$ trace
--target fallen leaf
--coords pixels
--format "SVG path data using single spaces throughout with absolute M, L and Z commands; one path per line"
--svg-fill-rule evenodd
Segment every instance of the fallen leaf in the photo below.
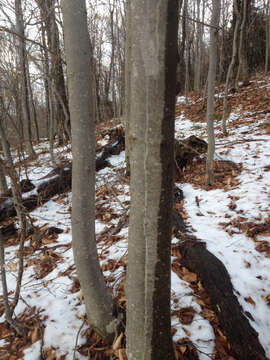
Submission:
M 119 349 L 121 348 L 121 344 L 123 336 L 124 335 L 122 331 L 119 336 L 117 338 L 113 344 L 112 348 L 113 348 L 114 351 Z
M 31 334 L 31 342 L 32 344 L 36 342 L 38 340 L 39 336 L 39 331 L 38 327 L 35 327 Z
M 245 298 L 244 298 L 246 302 L 247 302 L 254 306 L 255 308 L 256 304 L 255 302 L 251 297 L 247 297 Z

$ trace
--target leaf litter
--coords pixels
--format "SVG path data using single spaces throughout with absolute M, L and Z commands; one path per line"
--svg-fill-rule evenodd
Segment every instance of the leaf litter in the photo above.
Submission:
M 201 157 L 186 167 L 183 179 L 176 178 L 177 184 L 184 192 L 184 200 L 174 206 L 181 213 L 190 233 L 205 242 L 208 249 L 223 262 L 229 273 L 239 301 L 245 312 L 250 314 L 251 324 L 257 332 L 268 357 L 270 357 L 270 279 L 269 275 L 270 259 L 270 191 L 270 148 L 267 144 L 270 139 L 268 104 L 270 79 L 266 77 L 265 84 L 253 81 L 249 88 L 243 89 L 240 94 L 230 96 L 229 103 L 232 109 L 228 122 L 229 137 L 223 138 L 218 115 L 215 128 L 217 137 L 215 165 L 216 184 L 210 188 L 205 186 L 205 158 Z M 25 267 L 20 301 L 15 311 L 18 320 L 24 323 L 28 330 L 26 338 L 18 338 L 5 321 L 3 304 L 0 305 L 0 359 L 73 359 L 75 345 L 76 359 L 125 359 L 125 336 L 121 334 L 112 348 L 99 338 L 85 320 L 85 309 L 79 282 L 76 275 L 71 245 L 71 192 L 53 198 L 30 213 L 36 227 L 39 231 L 39 238 L 28 236 L 25 246 Z M 181 266 L 181 256 L 177 250 L 178 236 L 172 238 L 172 295 L 171 299 L 173 340 L 176 359 L 234 359 L 230 354 L 230 345 L 220 329 L 209 298 L 196 274 Z M 124 176 L 124 152 L 109 158 L 111 166 L 97 172 L 96 201 L 96 223 L 97 245 L 102 270 L 111 292 L 123 309 L 127 306 L 124 288 L 127 257 L 128 211 L 130 201 L 128 181 Z M 183 138 L 193 134 L 206 139 L 205 109 L 202 112 L 202 98 L 190 93 L 189 108 L 181 97 L 176 110 L 176 138 Z M 44 142 L 35 147 L 40 157 L 34 162 L 28 163 L 27 175 L 35 186 L 52 170 L 49 161 L 48 143 Z M 15 235 L 6 242 L 7 276 L 10 296 L 14 293 L 16 276 L 18 240 Z M 112 121 L 99 126 L 97 138 L 98 148 L 108 143 L 109 133 L 116 126 Z M 65 161 L 71 159 L 70 146 L 56 148 L 56 157 Z M 218 93 L 216 109 L 217 115 L 222 112 L 222 98 Z M 49 232 L 52 228 L 63 229 L 62 233 Z M 24 170 L 20 175 L 24 179 Z

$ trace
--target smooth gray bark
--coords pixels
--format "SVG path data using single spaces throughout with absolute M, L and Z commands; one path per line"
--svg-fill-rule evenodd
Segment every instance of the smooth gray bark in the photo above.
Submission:
M 130 88 L 131 82 L 130 84 L 131 73 L 130 75 L 131 67 L 131 46 L 132 42 L 131 21 L 132 21 L 130 11 L 130 0 L 126 0 L 126 25 L 127 33 L 126 37 L 125 56 L 125 106 L 124 110 L 125 114 L 124 116 L 125 124 L 125 150 L 126 170 L 126 174 L 130 176 L 130 160 L 129 135 L 130 107 Z
M 93 113 L 93 102 L 90 67 L 90 44 L 87 26 L 87 18 L 85 0 L 62 0 L 62 4 L 64 24 L 64 33 L 69 95 L 69 103 L 71 119 L 73 164 L 72 169 L 72 240 L 74 257 L 79 279 L 84 296 L 88 319 L 99 334 L 111 340 L 114 335 L 114 330 L 112 326 L 114 318 L 113 314 L 114 308 L 112 299 L 107 288 L 100 268 L 96 245 L 95 230 L 95 123 Z
M 227 125 L 226 123 L 228 111 L 228 105 L 227 107 L 228 99 L 228 92 L 231 75 L 233 69 L 236 61 L 237 53 L 237 46 L 238 34 L 240 23 L 241 18 L 238 6 L 237 0 L 234 0 L 234 10 L 236 15 L 236 19 L 234 31 L 233 44 L 232 56 L 230 64 L 227 73 L 226 78 L 226 82 L 224 91 L 223 108 L 222 121 L 222 125 L 223 135 L 226 136 L 228 135 L 227 130 Z
M 18 43 L 19 65 L 20 76 L 21 82 L 20 80 L 21 86 L 21 101 L 22 115 L 25 128 L 26 129 L 25 134 L 26 147 L 28 155 L 31 157 L 35 156 L 35 153 L 32 144 L 31 119 L 30 114 L 28 98 L 27 73 L 27 69 L 26 68 L 27 64 L 26 57 L 25 40 L 24 33 L 24 24 L 23 17 L 21 0 L 15 0 L 16 27 L 18 35 Z
M 210 35 L 210 57 L 209 61 L 208 82 L 208 87 L 207 110 L 207 122 L 208 144 L 208 148 L 206 165 L 207 181 L 207 185 L 212 185 L 214 181 L 213 161 L 215 149 L 214 121 L 214 100 L 216 79 L 217 57 L 218 33 L 218 28 L 220 17 L 220 10 L 221 4 L 220 0 L 212 0 L 212 13 Z
M 239 61 L 237 73 L 235 81 L 235 87 L 238 88 L 238 83 L 240 78 L 241 72 L 242 74 L 242 81 L 244 76 L 245 78 L 245 74 L 247 71 L 246 66 L 247 68 L 247 62 L 245 48 L 243 42 L 244 44 L 244 37 L 246 29 L 247 9 L 247 0 L 243 0 L 242 7 L 242 20 L 240 28 L 240 34 L 238 50 L 238 57 Z
M 70 126 L 70 118 L 64 75 L 62 63 L 62 56 L 60 47 L 58 26 L 57 25 L 55 13 L 55 0 L 36 0 L 40 9 L 41 16 L 44 23 L 47 36 L 48 46 L 50 54 L 50 78 L 49 80 L 55 96 L 53 100 L 55 104 L 55 117 L 54 122 L 56 126 L 59 137 L 59 142 L 61 143 L 63 139 L 63 133 L 67 139 L 71 139 Z
M 173 176 L 174 120 L 176 71 L 177 49 L 177 0 L 168 0 L 156 2 L 156 0 L 138 0 L 130 2 L 130 12 L 132 23 L 129 29 L 132 33 L 131 55 L 130 102 L 129 118 L 130 123 L 129 134 L 131 181 L 131 203 L 129 233 L 127 286 L 127 354 L 129 360 L 153 359 L 157 360 L 174 359 L 172 344 L 170 317 L 170 275 L 171 271 L 170 256 L 172 193 Z

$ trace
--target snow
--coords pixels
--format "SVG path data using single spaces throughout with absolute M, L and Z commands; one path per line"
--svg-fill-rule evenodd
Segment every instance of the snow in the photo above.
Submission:
M 205 242 L 208 250 L 221 260 L 229 273 L 238 299 L 244 310 L 250 313 L 254 320 L 249 322 L 259 334 L 259 338 L 268 357 L 270 357 L 270 309 L 264 299 L 270 292 L 270 258 L 255 249 L 257 244 L 243 232 L 228 224 L 228 228 L 235 231 L 229 234 L 221 223 L 236 221 L 240 213 L 249 221 L 262 221 L 270 215 L 270 171 L 265 171 L 264 167 L 270 165 L 270 136 L 259 126 L 265 119 L 254 122 L 251 113 L 243 112 L 241 105 L 232 111 L 228 120 L 230 137 L 216 139 L 216 157 L 242 164 L 243 168 L 238 178 L 239 184 L 225 189 L 203 190 L 188 184 L 181 185 L 184 195 L 184 206 L 187 216 L 187 223 L 195 232 L 196 237 Z M 35 275 L 40 271 L 37 265 L 29 265 L 24 271 L 21 297 L 26 301 L 20 301 L 16 309 L 17 316 L 29 306 L 35 306 L 41 311 L 43 322 L 46 327 L 44 334 L 44 348 L 53 348 L 59 357 L 65 354 L 67 360 L 72 360 L 76 336 L 83 322 L 85 309 L 78 294 L 71 291 L 75 269 L 70 277 L 62 275 L 73 265 L 73 254 L 70 246 L 71 240 L 71 218 L 69 209 L 71 205 L 71 192 L 60 201 L 57 196 L 30 213 L 38 227 L 49 225 L 59 227 L 64 231 L 53 244 L 46 244 L 47 248 L 60 245 L 55 251 L 60 257 L 56 267 L 43 278 L 37 279 Z M 191 325 L 182 325 L 176 316 L 172 316 L 172 325 L 176 330 L 174 341 L 188 336 L 198 350 L 200 360 L 209 359 L 214 349 L 215 336 L 212 326 L 202 315 L 202 307 L 197 303 L 189 284 L 172 272 L 171 276 L 172 288 L 171 311 L 190 306 L 196 311 Z M 99 171 L 97 175 L 97 191 L 108 183 L 113 185 L 113 190 L 101 200 L 97 199 L 97 203 L 102 205 L 117 217 L 110 220 L 111 224 L 117 224 L 119 218 L 128 207 L 129 197 L 129 188 L 127 184 L 121 184 L 117 171 L 124 166 L 125 152 L 112 156 L 108 160 L 112 166 Z M 119 239 L 109 245 L 102 239 L 98 244 L 101 266 L 107 264 L 109 260 L 119 261 L 127 256 L 128 227 L 124 227 L 118 235 Z M 48 151 L 48 143 L 44 142 L 36 147 L 39 162 L 28 167 L 27 172 L 30 180 L 37 186 L 52 169 Z M 186 118 L 183 112 L 176 119 L 176 137 L 180 139 L 194 134 L 202 138 L 206 138 L 206 124 L 193 122 Z M 104 271 L 105 278 L 114 277 L 116 281 L 108 283 L 115 294 L 124 274 L 124 269 L 122 265 L 112 271 Z M 24 351 L 24 360 L 39 360 L 41 343 L 38 341 Z M 6 264 L 17 263 L 15 252 L 18 246 L 6 247 Z M 60 157 L 71 158 L 70 147 L 56 148 L 56 158 Z M 9 291 L 15 288 L 16 273 L 9 269 L 7 275 Z M 96 223 L 96 237 L 109 225 L 97 218 Z M 39 248 L 32 256 L 37 262 L 41 262 L 42 252 Z M 232 198 L 235 198 L 236 211 L 229 208 Z M 81 331 L 78 341 L 79 345 L 85 342 Z M 216 135 L 221 133 L 220 125 L 216 124 Z M 185 103 L 185 97 L 178 97 L 178 103 Z M 88 359 L 76 352 L 77 359 Z M 269 236 L 265 235 L 261 239 L 269 242 Z M 240 123 L 239 127 L 232 126 L 236 121 Z M 104 145 L 108 140 L 101 140 L 99 144 Z M 21 169 L 21 177 L 24 178 L 25 172 Z M 251 297 L 254 303 L 245 301 Z M 175 244 L 178 240 L 174 238 L 171 243 Z M 6 341 L 0 340 L 1 347 Z M 200 200 L 198 208 L 196 197 Z M 0 322 L 5 321 L 2 315 Z M 243 118 L 246 122 L 241 125 Z M 180 300 L 174 303 L 175 298 Z

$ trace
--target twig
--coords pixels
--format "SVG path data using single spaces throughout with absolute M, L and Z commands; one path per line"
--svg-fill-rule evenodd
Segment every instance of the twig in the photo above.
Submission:
M 5 260 L 4 241 L 1 230 L 0 228 L 0 257 L 1 277 L 2 279 L 3 297 L 5 312 L 5 314 L 7 322 L 11 325 L 20 336 L 24 336 L 25 332 L 23 328 L 13 319 L 12 318 L 12 313 L 8 300 L 8 293 L 6 275 L 6 271 L 5 266 L 6 268 Z
M 78 331 L 76 336 L 75 345 L 73 353 L 73 360 L 76 360 L 76 351 L 78 343 L 79 335 L 82 329 L 86 322 L 86 320 L 85 318 L 81 326 Z
M 107 187 L 109 190 L 110 191 L 113 193 L 114 197 L 122 208 L 123 210 L 127 211 L 127 209 L 122 203 L 119 199 L 113 186 L 109 184 L 110 183 L 105 180 L 105 183 Z

